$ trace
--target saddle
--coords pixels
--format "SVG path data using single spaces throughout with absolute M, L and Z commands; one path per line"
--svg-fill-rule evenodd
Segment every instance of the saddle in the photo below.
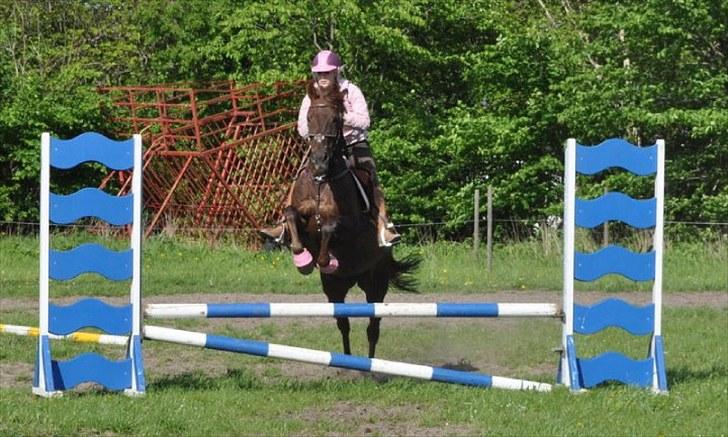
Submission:
M 373 220 L 377 218 L 376 204 L 373 193 L 374 187 L 371 172 L 365 168 L 357 166 L 356 152 L 347 146 L 342 137 L 339 141 L 338 148 L 346 163 L 346 165 L 351 171 L 352 176 L 358 189 L 359 198 L 364 214 L 370 214 Z

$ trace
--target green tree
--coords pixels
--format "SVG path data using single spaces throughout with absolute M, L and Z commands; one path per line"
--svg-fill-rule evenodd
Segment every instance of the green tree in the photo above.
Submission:
M 473 191 L 491 183 L 496 189 L 495 211 L 500 218 L 533 219 L 561 213 L 562 142 L 570 136 L 585 144 L 596 144 L 609 137 L 623 137 L 643 146 L 663 137 L 667 144 L 667 220 L 728 221 L 728 30 L 728 4 L 723 0 L 574 1 L 458 0 L 268 0 L 150 0 L 32 1 L 0 2 L 0 205 L 3 220 L 37 220 L 39 134 L 44 131 L 68 138 L 85 131 L 112 129 L 101 113 L 96 86 L 233 79 L 241 83 L 308 78 L 308 61 L 320 47 L 336 49 L 346 61 L 346 75 L 362 87 L 369 102 L 373 123 L 370 137 L 394 218 L 401 222 L 446 221 L 445 235 L 460 237 L 469 232 Z M 608 171 L 587 194 L 596 196 L 606 187 L 647 193 L 649 184 Z
M 0 2 L 0 46 L 6 55 L 0 58 L 0 137 L 0 214 L 3 220 L 37 220 L 38 211 L 40 136 L 42 132 L 49 131 L 60 137 L 71 137 L 88 130 L 103 130 L 104 121 L 99 110 L 100 98 L 94 87 L 136 69 L 134 52 L 136 31 L 125 24 L 121 1 L 85 2 L 66 1 L 42 2 L 26 1 Z

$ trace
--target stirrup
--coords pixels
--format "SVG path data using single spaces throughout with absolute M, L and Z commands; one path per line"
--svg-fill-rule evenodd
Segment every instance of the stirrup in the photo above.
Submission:
M 379 247 L 391 247 L 401 242 L 401 236 L 396 231 L 394 227 L 393 223 L 389 222 L 386 226 L 382 228 L 379 234 Z M 385 233 L 390 232 L 390 239 L 385 238 Z
M 274 227 L 268 228 L 262 228 L 258 230 L 258 232 L 268 238 L 270 238 L 275 242 L 279 244 L 283 242 L 285 234 L 286 226 L 282 223 Z

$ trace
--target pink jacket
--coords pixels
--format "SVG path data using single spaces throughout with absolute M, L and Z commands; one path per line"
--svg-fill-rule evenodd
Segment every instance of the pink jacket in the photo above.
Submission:
M 340 90 L 347 90 L 344 102 L 345 108 L 343 133 L 345 140 L 348 145 L 368 139 L 368 129 L 370 125 L 370 121 L 367 104 L 363 94 L 359 87 L 347 80 L 343 80 L 340 84 Z M 303 100 L 299 111 L 298 122 L 298 132 L 303 137 L 308 136 L 308 129 L 307 116 L 311 101 L 307 94 Z

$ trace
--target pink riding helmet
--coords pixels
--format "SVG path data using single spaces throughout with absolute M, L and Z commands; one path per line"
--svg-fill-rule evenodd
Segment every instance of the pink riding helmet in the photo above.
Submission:
M 342 66 L 341 58 L 335 53 L 329 50 L 323 50 L 316 55 L 311 62 L 311 71 L 315 73 L 327 72 L 335 70 Z

